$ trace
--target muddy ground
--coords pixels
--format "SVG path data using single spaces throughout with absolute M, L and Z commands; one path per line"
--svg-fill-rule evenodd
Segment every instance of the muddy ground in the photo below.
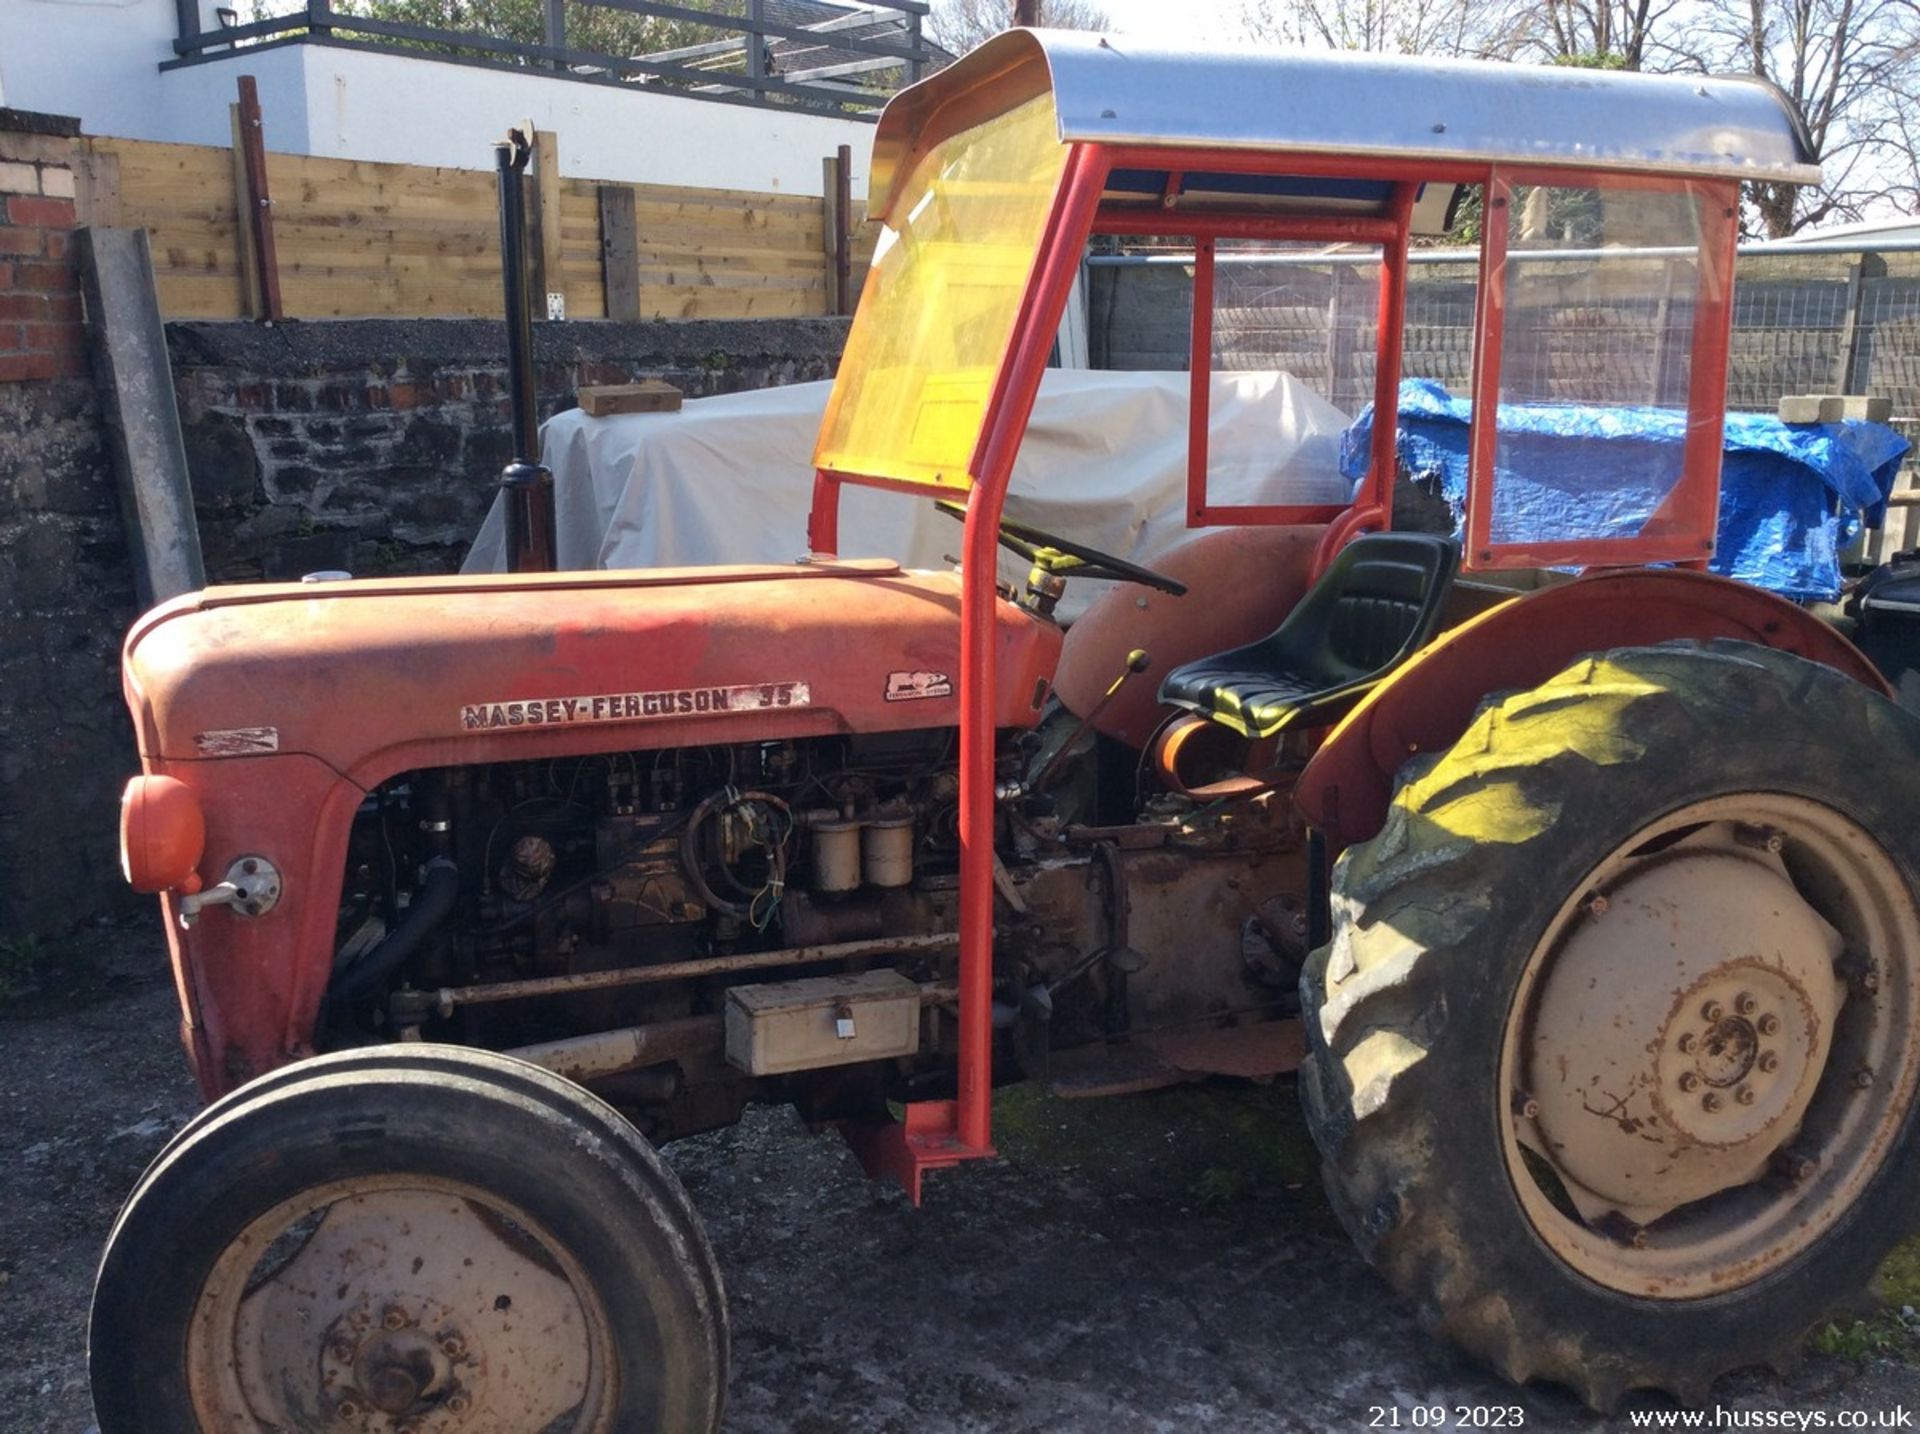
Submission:
M 1510 1390 L 1429 1340 L 1353 1253 L 1322 1199 L 1290 1086 L 1189 1089 L 1119 1101 L 1062 1104 L 1017 1091 L 1001 1099 L 998 1131 L 1006 1159 L 936 1177 L 918 1213 L 895 1192 L 868 1184 L 838 1139 L 812 1137 L 783 1112 L 760 1112 L 737 1129 L 672 1146 L 671 1157 L 706 1217 L 730 1282 L 735 1340 L 730 1431 L 1031 1431 L 1344 1430 L 1411 1422 L 1414 1406 L 1521 1405 L 1527 1429 L 1581 1431 L 1633 1426 L 1590 1416 L 1553 1389 Z M 138 926 L 55 952 L 0 949 L 0 1434 L 63 1434 L 92 1427 L 82 1341 L 91 1271 L 115 1209 L 147 1159 L 196 1106 L 176 1041 L 171 992 L 149 927 Z M 1765 1414 L 1920 1408 L 1920 1346 L 1897 1304 L 1920 1304 L 1920 1254 L 1910 1250 L 1892 1265 L 1893 1311 L 1823 1333 L 1791 1380 L 1750 1373 L 1724 1380 L 1715 1395 L 1751 1427 Z

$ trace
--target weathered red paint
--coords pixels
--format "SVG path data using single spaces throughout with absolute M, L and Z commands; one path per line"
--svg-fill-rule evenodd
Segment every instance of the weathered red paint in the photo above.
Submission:
M 1782 598 L 1728 579 L 1682 570 L 1643 569 L 1600 573 L 1512 600 L 1442 635 L 1373 692 L 1331 735 L 1306 768 L 1293 792 L 1296 806 L 1336 849 L 1374 837 L 1384 822 L 1395 772 L 1413 755 L 1447 748 L 1465 731 L 1483 697 L 1495 690 L 1532 687 L 1552 677 L 1583 653 L 1682 639 L 1730 638 L 1754 642 L 1828 665 L 1885 694 L 1886 682 L 1867 659 L 1836 631 Z
M 1149 654 L 1151 669 L 1127 682 L 1095 719 L 1094 729 L 1140 750 L 1169 711 L 1158 704 L 1157 691 L 1165 675 L 1181 664 L 1260 639 L 1275 630 L 1307 590 L 1314 550 L 1322 527 L 1258 527 L 1206 529 L 1154 560 L 1154 569 L 1189 586 L 1181 598 L 1131 585 L 1115 585 L 1091 603 L 1068 632 L 1054 681 L 1055 693 L 1068 710 L 1082 716 L 1090 711 L 1125 668 L 1129 652 L 1140 648 Z
M 197 794 L 208 824 L 201 876 L 211 885 L 237 856 L 265 855 L 281 869 L 285 892 L 273 912 L 250 920 L 214 907 L 185 935 L 170 922 L 194 1066 L 209 1097 L 306 1051 L 329 968 L 350 822 L 366 790 L 406 770 L 686 745 L 951 726 L 960 718 L 955 697 L 887 702 L 887 675 L 898 668 L 960 674 L 960 579 L 873 562 L 627 573 L 488 576 L 210 589 L 155 609 L 129 635 L 124 674 L 146 772 L 175 776 Z M 547 702 L 584 696 L 706 690 L 805 682 L 807 704 L 575 722 L 542 722 L 467 730 L 461 716 L 467 705 Z M 1034 698 L 1056 666 L 1061 636 L 1054 626 L 998 599 L 987 608 L 982 661 L 1003 680 L 983 685 L 989 731 L 1037 722 Z M 278 752 L 269 755 L 203 758 L 199 735 L 276 722 Z

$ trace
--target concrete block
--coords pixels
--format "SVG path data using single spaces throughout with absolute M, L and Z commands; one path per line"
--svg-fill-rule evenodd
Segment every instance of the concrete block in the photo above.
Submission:
M 73 171 L 68 168 L 53 166 L 45 166 L 40 170 L 41 192 L 49 196 L 72 199 L 76 197 L 76 185 Z
M 0 192 L 32 195 L 40 193 L 39 172 L 34 164 L 0 160 Z
M 1835 423 L 1850 420 L 1861 420 L 1882 423 L 1889 421 L 1892 414 L 1892 398 L 1883 396 L 1803 394 L 1783 396 L 1779 403 L 1778 415 L 1782 422 L 1793 424 Z

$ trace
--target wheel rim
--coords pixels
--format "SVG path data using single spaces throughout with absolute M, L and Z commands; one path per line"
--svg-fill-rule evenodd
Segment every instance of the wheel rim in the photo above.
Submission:
M 1695 1299 L 1749 1283 L 1785 1265 L 1843 1221 L 1877 1171 L 1912 1102 L 1920 915 L 1896 864 L 1864 830 L 1829 806 L 1803 798 L 1756 792 L 1691 804 L 1653 823 L 1616 848 L 1564 902 L 1531 953 L 1508 1012 L 1500 1061 L 1501 1124 L 1508 1176 L 1533 1229 L 1558 1256 L 1595 1283 L 1638 1296 Z
M 496 1196 L 456 1182 L 409 1175 L 345 1180 L 303 1192 L 257 1218 L 224 1250 L 200 1289 L 187 1339 L 187 1378 L 195 1413 L 205 1430 L 324 1427 L 363 1434 L 444 1434 L 477 1430 L 603 1431 L 612 1429 L 617 1387 L 610 1323 L 592 1284 L 563 1246 L 524 1211 Z

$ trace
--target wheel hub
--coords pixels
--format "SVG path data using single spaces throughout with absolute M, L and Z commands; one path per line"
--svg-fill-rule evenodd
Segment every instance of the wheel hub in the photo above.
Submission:
M 1798 894 L 1775 844 L 1745 842 L 1728 824 L 1715 824 L 1628 869 L 1608 891 L 1592 893 L 1567 932 L 1539 998 L 1526 1068 L 1536 1120 L 1521 1123 L 1520 1138 L 1552 1162 L 1572 1203 L 1589 1222 L 1618 1216 L 1642 1226 L 1679 1206 L 1756 1178 L 1797 1129 L 1825 1064 L 1841 990 L 1833 969 L 1842 945 L 1839 934 Z
M 1811 1056 L 1824 1047 L 1813 998 L 1793 973 L 1746 962 L 1731 962 L 1716 968 L 1677 998 L 1657 1041 L 1655 1103 L 1674 1132 L 1702 1146 L 1730 1147 L 1754 1140 L 1782 1125 L 1790 1113 L 1797 1114 Z

